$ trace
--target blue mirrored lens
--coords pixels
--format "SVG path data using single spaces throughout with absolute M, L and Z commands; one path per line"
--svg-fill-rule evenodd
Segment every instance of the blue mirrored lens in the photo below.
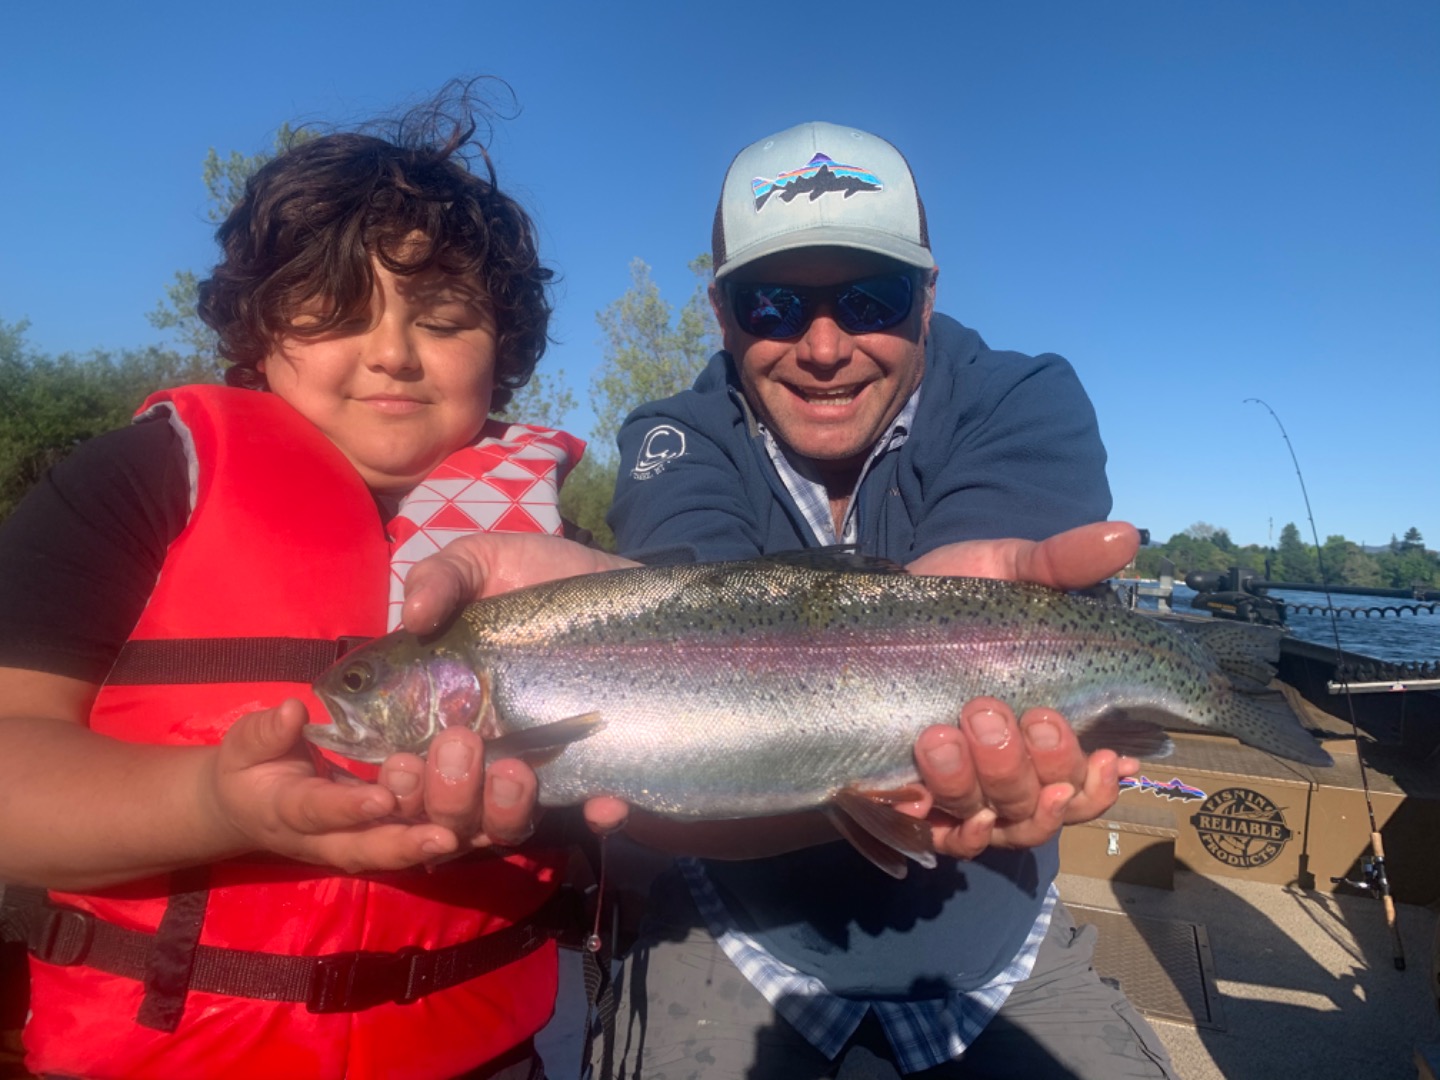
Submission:
M 863 333 L 879 331 L 897 325 L 909 314 L 913 291 L 912 280 L 909 275 L 891 275 L 853 283 L 837 295 L 834 302 L 839 323 L 850 333 Z
M 753 336 L 771 339 L 784 339 L 799 336 L 808 326 L 821 303 L 827 301 L 838 324 L 848 333 L 869 333 L 884 330 L 899 324 L 909 315 L 913 300 L 914 284 L 911 274 L 899 273 L 851 282 L 827 289 L 812 289 L 779 285 L 736 286 L 732 292 L 732 308 L 739 326 Z
M 753 336 L 780 339 L 798 335 L 810 321 L 804 298 L 796 291 L 782 286 L 760 285 L 737 289 L 734 295 L 734 312 L 740 326 Z

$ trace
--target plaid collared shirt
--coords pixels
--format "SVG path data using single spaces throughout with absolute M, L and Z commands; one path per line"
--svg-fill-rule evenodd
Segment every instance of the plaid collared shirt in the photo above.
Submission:
M 1024 944 L 1010 964 L 989 983 L 977 990 L 913 1002 L 874 1001 L 846 998 L 831 993 L 821 981 L 778 960 L 738 927 L 698 860 L 680 858 L 679 863 L 696 904 L 715 940 L 743 975 L 799 1033 L 818 1050 L 833 1060 L 872 1008 L 891 1045 L 900 1073 L 920 1072 L 961 1056 L 1005 1002 L 1015 984 L 1029 977 L 1059 894 L 1052 884 Z M 856 500 L 852 495 L 839 534 L 835 531 L 828 493 L 822 483 L 804 474 L 804 463 L 791 461 L 768 430 L 761 425 L 769 457 L 819 545 L 854 544 L 857 538 Z M 856 484 L 856 492 L 876 459 L 907 441 L 918 408 L 920 392 L 918 387 L 867 457 Z
M 760 424 L 767 452 L 780 478 L 809 525 L 817 545 L 854 544 L 857 536 L 856 499 L 853 494 L 849 501 L 840 535 L 836 533 L 830 508 L 829 496 L 823 484 L 807 475 L 804 462 L 792 462 L 766 427 Z M 900 412 L 887 428 L 870 452 L 857 479 L 855 489 L 857 493 L 872 465 L 881 455 L 899 447 L 907 440 L 918 408 L 921 390 L 917 387 Z
M 1004 1004 L 1014 986 L 1029 977 L 1059 895 L 1053 882 L 1024 944 L 1010 964 L 987 985 L 966 993 L 955 991 L 943 998 L 904 1002 L 844 998 L 829 992 L 822 982 L 778 960 L 736 925 L 698 859 L 682 858 L 677 860 L 709 932 L 742 974 L 796 1031 L 820 1052 L 833 1059 L 858 1028 L 868 1010 L 873 1009 L 891 1045 L 897 1069 L 903 1074 L 921 1071 L 960 1057 Z

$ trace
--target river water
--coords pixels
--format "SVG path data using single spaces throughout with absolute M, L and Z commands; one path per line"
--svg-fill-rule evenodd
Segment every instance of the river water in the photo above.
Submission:
M 1294 637 L 1333 648 L 1337 626 L 1342 647 L 1349 651 L 1393 663 L 1414 664 L 1440 662 L 1440 612 L 1413 614 L 1406 610 L 1397 616 L 1393 609 L 1414 606 L 1414 602 L 1393 598 L 1346 594 L 1332 596 L 1333 606 L 1340 611 L 1333 628 L 1330 616 L 1297 611 L 1288 605 L 1309 604 L 1324 609 L 1326 601 L 1324 593 L 1285 590 L 1270 593 L 1270 597 L 1287 602 L 1287 625 Z M 1180 613 L 1201 614 L 1188 605 L 1196 592 L 1178 583 L 1172 596 L 1172 609 Z M 1373 611 L 1368 617 L 1358 609 L 1392 609 L 1381 616 Z M 1153 607 L 1155 601 L 1144 599 L 1141 605 Z M 1353 615 L 1342 613 L 1346 609 L 1357 609 Z

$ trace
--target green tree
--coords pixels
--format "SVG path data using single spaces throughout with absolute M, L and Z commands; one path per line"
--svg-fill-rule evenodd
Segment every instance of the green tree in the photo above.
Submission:
M 1159 577 L 1162 563 L 1169 557 L 1162 548 L 1153 546 L 1140 549 L 1133 563 L 1135 574 L 1141 578 L 1154 579 Z M 1183 579 L 1183 573 L 1176 565 L 1176 573 Z
M 498 414 L 501 418 L 509 421 L 563 429 L 567 415 L 575 409 L 574 395 L 564 381 L 565 373 L 563 369 L 548 373 L 536 371 L 527 384 L 515 393 L 507 407 Z
M 204 381 L 213 382 L 220 380 L 224 365 L 218 356 L 215 333 L 197 316 L 198 276 L 191 270 L 180 270 L 166 288 L 164 297 L 146 317 L 153 327 L 170 332 L 181 353 L 194 361 L 197 368 L 206 372 Z M 212 146 L 203 163 L 202 178 L 207 194 L 206 220 L 217 226 L 223 221 L 243 195 L 247 181 L 266 163 L 285 150 L 314 136 L 311 132 L 282 124 L 275 135 L 273 151 L 246 156 L 234 150 L 223 160 Z
M 1427 587 L 1440 583 L 1440 559 L 1426 552 L 1421 544 L 1388 555 L 1380 560 L 1386 577 L 1386 585 L 1393 588 L 1408 588 L 1417 585 Z
M 1177 576 L 1182 579 L 1188 574 L 1198 571 L 1222 571 L 1228 569 L 1231 564 L 1225 555 L 1208 538 L 1197 538 L 1192 534 L 1193 526 L 1184 532 L 1175 534 L 1163 546 L 1163 553 L 1175 563 Z
M 632 287 L 596 316 L 603 333 L 604 359 L 591 384 L 591 397 L 597 421 L 593 430 L 595 443 L 611 446 L 626 415 L 639 404 L 673 395 L 689 387 L 718 345 L 719 332 L 707 298 L 712 258 L 703 253 L 688 265 L 698 282 L 677 317 L 651 278 L 649 266 L 637 258 L 630 263 Z
M 1373 556 L 1365 552 L 1356 544 L 1348 542 L 1339 574 L 1335 579 L 1337 583 L 1359 586 L 1384 587 L 1386 580 L 1379 563 Z M 1327 570 L 1330 565 L 1327 554 Z
M 1288 522 L 1282 529 L 1273 570 L 1275 580 L 1290 582 L 1315 582 L 1319 579 L 1314 550 L 1301 541 L 1297 525 Z
M 630 263 L 632 287 L 595 316 L 603 334 L 603 361 L 591 382 L 591 401 L 596 417 L 589 452 L 562 489 L 561 506 L 565 516 L 591 532 L 602 545 L 613 549 L 613 535 L 603 519 L 612 500 L 618 459 L 614 441 L 626 416 L 637 406 L 688 389 L 719 344 L 719 331 L 707 297 L 712 258 L 704 253 L 688 264 L 697 280 L 694 289 L 677 316 L 671 304 L 662 297 L 647 264 L 637 258 Z
M 615 538 L 605 519 L 613 498 L 616 473 L 613 455 L 606 457 L 588 452 L 565 481 L 560 493 L 560 507 L 562 516 L 589 532 L 593 541 L 610 552 L 615 549 Z
M 1355 547 L 1341 535 L 1332 535 L 1327 537 L 1319 552 L 1320 557 L 1319 561 L 1323 570 L 1323 582 L 1330 584 L 1347 584 L 1343 574 L 1350 548 Z
M 129 350 L 116 355 L 98 351 L 79 359 L 71 356 L 49 357 L 29 349 L 24 340 L 25 322 L 9 324 L 0 319 L 0 519 L 8 515 L 30 487 L 83 440 L 125 425 L 144 398 L 158 387 L 195 379 L 191 359 L 171 350 L 156 348 Z

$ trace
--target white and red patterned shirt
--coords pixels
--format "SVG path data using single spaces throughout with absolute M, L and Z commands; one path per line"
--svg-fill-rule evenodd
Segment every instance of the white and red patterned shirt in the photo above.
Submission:
M 539 533 L 557 535 L 563 531 L 558 502 L 559 486 L 584 453 L 586 443 L 564 432 L 536 426 L 490 420 L 475 443 L 452 454 L 403 499 L 388 526 L 392 552 L 388 630 L 400 627 L 405 578 L 413 564 L 435 553 L 455 538 L 479 532 Z

